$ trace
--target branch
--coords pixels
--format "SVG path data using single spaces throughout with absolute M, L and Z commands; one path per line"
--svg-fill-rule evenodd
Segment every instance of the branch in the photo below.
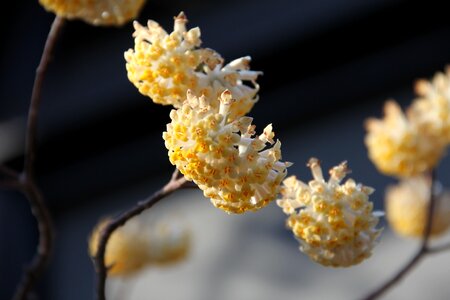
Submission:
M 21 183 L 18 180 L 14 179 L 7 179 L 9 180 L 4 180 L 0 181 L 0 188 L 5 189 L 19 190 L 19 192 L 22 188 L 22 187 Z
M 450 242 L 449 244 L 445 244 L 440 246 L 432 247 L 434 248 L 429 248 L 427 249 L 427 253 L 433 254 L 438 253 L 445 251 L 450 250 Z
M 51 217 L 48 209 L 45 204 L 42 195 L 34 181 L 34 167 L 36 152 L 36 146 L 39 109 L 41 101 L 42 87 L 47 68 L 52 56 L 55 45 L 64 23 L 64 19 L 56 16 L 51 26 L 38 67 L 37 67 L 28 114 L 24 163 L 24 171 L 20 176 L 16 176 L 18 185 L 15 187 L 22 191 L 28 199 L 32 212 L 36 219 L 38 225 L 39 239 L 37 250 L 30 264 L 24 272 L 14 295 L 14 300 L 26 300 L 40 277 L 48 263 L 52 250 L 54 236 Z
M 22 184 L 21 189 L 28 199 L 34 215 L 38 223 L 39 239 L 37 250 L 30 264 L 24 272 L 13 299 L 16 300 L 23 300 L 28 299 L 28 295 L 32 290 L 47 265 L 51 255 L 54 235 L 51 217 L 45 204 L 41 193 L 36 185 L 33 182 L 29 181 Z
M 52 57 L 55 44 L 64 24 L 64 19 L 60 17 L 56 16 L 52 24 L 46 41 L 41 59 L 36 71 L 35 79 L 32 91 L 30 106 L 29 105 L 25 147 L 25 157 L 24 170 L 27 175 L 33 177 L 34 175 L 34 165 L 36 153 L 37 127 L 39 113 L 39 109 L 41 102 L 42 88 L 48 65 Z
M 140 214 L 147 209 L 151 208 L 154 204 L 158 202 L 175 191 L 190 184 L 184 177 L 178 178 L 179 175 L 178 170 L 175 170 L 169 182 L 162 188 L 146 199 L 137 203 L 134 207 L 129 210 L 122 213 L 117 217 L 108 223 L 102 231 L 100 237 L 95 258 L 94 261 L 97 274 L 97 300 L 105 300 L 105 286 L 108 268 L 105 264 L 105 255 L 107 243 L 113 232 L 123 225 L 132 218 Z
M 428 246 L 430 236 L 432 227 L 433 215 L 435 204 L 435 196 L 433 190 L 433 186 L 435 181 L 436 173 L 434 169 L 431 173 L 430 194 L 430 200 L 428 205 L 427 216 L 425 227 L 420 247 L 416 254 L 412 257 L 410 261 L 401 269 L 390 279 L 381 286 L 362 299 L 371 300 L 376 299 L 382 295 L 386 292 L 396 284 L 413 269 L 420 260 L 428 253 L 429 253 Z
M 8 167 L 4 165 L 0 165 L 0 175 L 1 175 L 5 177 L 9 177 L 9 179 L 16 179 L 18 178 L 18 174 L 15 170 L 11 169 Z

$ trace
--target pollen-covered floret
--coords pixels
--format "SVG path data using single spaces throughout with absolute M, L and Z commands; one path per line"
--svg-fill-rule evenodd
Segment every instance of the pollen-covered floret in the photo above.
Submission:
M 138 219 L 133 219 L 124 226 L 113 232 L 107 243 L 105 254 L 105 264 L 108 268 L 108 275 L 113 276 L 125 276 L 133 274 L 148 266 L 166 264 L 178 262 L 186 256 L 190 248 L 190 234 L 188 230 L 176 222 L 170 221 L 161 221 L 157 224 L 153 226 L 146 226 Z M 94 229 L 89 239 L 89 252 L 91 257 L 95 257 L 101 233 L 109 221 L 109 219 L 105 219 L 98 224 Z
M 369 157 L 381 173 L 402 177 L 408 177 L 420 174 L 434 167 L 442 157 L 445 149 L 445 145 L 441 139 L 431 136 L 420 130 L 419 123 L 405 115 L 397 103 L 393 101 L 387 101 L 384 108 L 385 116 L 382 120 L 372 118 L 366 121 L 367 134 L 365 138 L 365 143 L 368 149 Z
M 419 124 L 422 131 L 429 135 L 435 136 L 448 144 L 450 143 L 450 67 L 448 67 L 445 73 L 439 72 L 435 75 L 431 81 L 425 80 L 423 79 L 418 81 L 415 86 L 415 90 L 419 97 L 412 102 L 411 109 L 412 116 Z
M 186 30 L 187 19 L 182 11 L 175 19 L 173 32 L 169 34 L 157 23 L 149 20 L 146 28 L 135 22 L 134 26 L 135 47 L 125 52 L 126 66 L 129 80 L 135 85 L 142 94 L 148 96 L 156 103 L 166 105 L 172 105 L 177 108 L 182 106 L 188 89 L 197 95 L 204 95 L 211 106 L 218 105 L 216 100 L 225 89 L 230 89 L 237 101 L 231 106 L 229 118 L 233 120 L 248 113 L 258 99 L 257 94 L 259 90 L 256 80 L 261 73 L 249 70 L 250 57 L 243 57 L 232 61 L 224 66 L 224 60 L 216 51 L 206 48 L 201 48 L 200 30 L 198 27 Z
M 187 100 L 179 109 L 172 110 L 170 114 L 172 121 L 167 127 L 167 131 L 163 133 L 166 147 L 169 151 L 169 159 L 188 180 L 194 181 L 215 206 L 227 212 L 234 213 L 242 213 L 250 210 L 254 211 L 265 206 L 274 199 L 279 191 L 281 182 L 286 175 L 289 163 L 281 162 L 281 143 L 273 140 L 272 126 L 268 125 L 260 135 L 256 135 L 255 128 L 250 117 L 241 117 L 231 123 L 228 118 L 233 101 L 231 92 L 227 90 L 222 93 L 220 99 L 216 99 L 219 103 L 217 109 L 210 105 L 204 96 L 196 97 L 188 91 Z
M 311 169 L 314 179 L 307 184 L 292 176 L 284 180 L 281 192 L 283 198 L 276 201 L 277 203 L 289 217 L 286 223 L 300 243 L 300 250 L 305 253 L 313 260 L 325 266 L 340 267 L 346 267 L 357 264 L 370 256 L 381 230 L 377 228 L 379 212 L 372 212 L 373 204 L 369 200 L 369 195 L 373 192 L 372 188 L 355 183 L 351 178 L 341 185 L 341 180 L 350 172 L 345 161 L 330 170 L 330 177 L 328 181 L 324 180 L 319 161 L 315 158 L 311 158 L 308 165 Z
M 398 184 L 390 187 L 387 189 L 385 198 L 386 216 L 390 226 L 395 232 L 402 236 L 419 238 L 423 236 L 428 215 L 428 207 L 430 199 L 430 181 L 424 176 L 405 179 Z M 438 236 L 446 231 L 450 226 L 450 198 L 448 193 L 442 193 L 435 196 L 435 207 L 433 215 L 433 221 L 430 234 L 433 237 Z
M 100 1 L 84 0 L 39 0 L 40 4 L 47 10 L 53 12 L 57 15 L 69 19 L 80 19 L 92 25 L 102 25 L 106 26 L 115 25 L 122 25 L 127 22 L 136 17 L 143 6 L 146 0 L 104 0 Z

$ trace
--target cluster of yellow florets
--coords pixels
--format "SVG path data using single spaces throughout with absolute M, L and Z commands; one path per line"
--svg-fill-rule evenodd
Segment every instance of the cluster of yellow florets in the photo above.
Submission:
M 179 107 L 185 99 L 187 89 L 195 89 L 198 85 L 198 79 L 195 74 L 195 70 L 201 62 L 201 51 L 197 48 L 201 45 L 200 35 L 200 31 L 198 27 L 186 31 L 186 25 L 187 19 L 182 12 L 175 19 L 173 32 L 169 35 L 159 24 L 153 21 L 149 20 L 146 28 L 142 26 L 137 22 L 134 22 L 135 31 L 133 35 L 135 39 L 135 48 L 125 52 L 126 66 L 129 80 L 136 86 L 141 93 L 150 97 L 155 103 Z
M 105 253 L 105 264 L 108 268 L 108 275 L 113 276 L 127 276 L 135 273 L 150 265 L 173 263 L 179 261 L 187 255 L 190 247 L 190 234 L 186 229 L 176 224 L 168 223 L 162 223 L 153 227 L 145 226 L 135 219 L 127 223 L 127 225 L 114 231 L 108 241 Z M 102 220 L 94 229 L 89 240 L 89 252 L 92 257 L 95 257 L 100 235 L 109 220 Z
M 386 212 L 386 216 L 392 229 L 397 233 L 403 236 L 412 237 L 423 237 L 428 215 L 428 209 L 430 198 L 430 180 L 423 176 L 410 178 L 405 179 L 395 186 L 390 186 L 387 191 L 385 200 Z M 432 224 L 430 236 L 436 237 L 445 232 L 450 226 L 450 195 L 446 192 L 435 196 L 435 208 L 433 214 Z
M 324 179 L 318 159 L 312 158 L 309 163 L 314 179 L 307 184 L 292 176 L 283 181 L 282 198 L 276 202 L 288 216 L 287 224 L 301 244 L 300 250 L 307 254 L 311 259 L 325 266 L 340 267 L 346 267 L 357 264 L 370 256 L 381 230 L 376 228 L 378 221 L 377 213 L 372 213 L 373 205 L 369 200 L 369 195 L 373 192 L 372 188 L 357 184 L 350 178 L 344 184 L 340 184 L 341 180 L 349 173 L 346 162 L 344 162 L 330 170 L 330 178 L 327 183 Z
M 396 102 L 392 101 L 387 101 L 384 108 L 385 116 L 383 120 L 373 119 L 369 119 L 366 123 L 366 128 L 368 132 L 365 141 L 368 148 L 370 158 L 382 173 L 403 177 L 415 176 L 433 168 L 440 161 L 445 149 L 445 143 L 434 135 L 430 135 L 420 130 L 421 128 L 420 123 L 404 114 Z
M 39 0 L 40 4 L 47 10 L 53 12 L 57 15 L 69 19 L 80 19 L 93 25 L 103 25 L 107 26 L 112 25 L 122 25 L 127 22 L 136 17 L 146 0 L 104 0 L 100 1 L 84 0 Z
M 262 73 L 249 70 L 250 57 L 245 57 L 235 60 L 224 66 L 224 61 L 218 53 L 211 49 L 201 48 L 200 30 L 198 27 L 188 30 L 186 28 L 187 19 L 182 11 L 175 19 L 173 32 L 169 34 L 157 23 L 149 20 L 146 28 L 135 22 L 134 26 L 135 47 L 125 52 L 126 66 L 129 80 L 137 87 L 142 94 L 148 96 L 156 103 L 167 105 L 172 105 L 177 108 L 181 107 L 186 97 L 187 90 L 191 90 L 196 95 L 204 95 L 213 107 L 218 104 L 216 100 L 225 89 L 229 89 L 237 101 L 232 107 L 229 118 L 233 119 L 246 114 L 253 106 L 256 101 L 259 88 L 256 82 L 257 76 Z
M 367 134 L 365 141 L 369 152 L 369 156 L 379 170 L 385 174 L 400 177 L 402 181 L 396 186 L 390 187 L 386 193 L 385 203 L 387 214 L 387 218 L 393 230 L 401 235 L 415 237 L 423 236 L 428 216 L 427 214 L 431 196 L 431 185 L 425 178 L 438 164 L 445 153 L 450 140 L 450 70 L 448 67 L 445 73 L 438 72 L 431 81 L 421 80 L 416 83 L 415 89 L 418 96 L 404 114 L 397 103 L 389 100 L 385 106 L 385 116 L 383 120 L 369 119 L 366 124 Z M 432 222 L 431 235 L 435 236 L 445 231 L 450 225 L 450 218 L 444 197 L 435 195 L 436 204 Z
M 231 123 L 228 118 L 233 101 L 231 93 L 226 89 L 217 101 L 217 108 L 211 107 L 205 96 L 197 97 L 188 92 L 186 102 L 178 109 L 172 110 L 170 114 L 172 121 L 167 127 L 167 131 L 163 135 L 171 163 L 175 165 L 188 180 L 193 180 L 216 207 L 232 213 L 241 213 L 251 210 L 256 210 L 267 205 L 271 201 L 275 199 L 280 187 L 281 182 L 286 175 L 286 168 L 290 164 L 281 162 L 280 141 L 275 143 L 271 125 L 267 126 L 261 135 L 255 137 L 255 128 L 250 117 L 241 117 Z
M 431 136 L 436 136 L 443 140 L 446 144 L 450 144 L 450 67 L 448 67 L 445 73 L 439 72 L 435 75 L 431 81 L 423 80 L 419 80 L 416 84 L 415 89 L 419 97 L 412 102 L 411 109 L 412 118 L 413 116 L 421 126 L 421 130 Z

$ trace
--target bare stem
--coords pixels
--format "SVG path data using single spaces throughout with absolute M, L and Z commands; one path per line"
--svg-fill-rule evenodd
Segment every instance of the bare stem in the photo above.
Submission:
M 137 203 L 134 207 L 122 213 L 117 217 L 108 223 L 102 231 L 100 237 L 95 258 L 94 261 L 97 274 L 97 300 L 106 300 L 105 291 L 105 287 L 108 268 L 105 264 L 105 254 L 107 243 L 113 232 L 123 225 L 132 218 L 140 214 L 147 209 L 151 208 L 156 203 L 167 196 L 171 194 L 175 191 L 183 187 L 189 183 L 184 177 L 179 178 L 178 170 L 175 170 L 169 182 L 162 188 L 146 199 Z
M 42 87 L 48 65 L 51 59 L 56 42 L 64 23 L 64 19 L 56 16 L 51 26 L 38 67 L 37 67 L 28 114 L 25 151 L 24 160 L 24 172 L 19 176 L 2 166 L 2 173 L 8 172 L 16 178 L 17 183 L 12 186 L 23 192 L 28 199 L 32 212 L 36 219 L 38 227 L 39 239 L 37 250 L 29 266 L 24 271 L 20 282 L 13 298 L 15 300 L 23 300 L 28 299 L 36 283 L 42 274 L 48 263 L 51 255 L 53 243 L 54 235 L 51 216 L 42 195 L 37 186 L 34 179 L 34 172 L 36 152 L 36 145 L 38 125 L 39 108 L 41 103 Z
M 4 177 L 8 177 L 10 179 L 16 179 L 18 178 L 18 174 L 15 170 L 11 169 L 4 165 L 0 165 L 0 175 Z
M 46 74 L 47 68 L 52 57 L 55 45 L 64 24 L 64 18 L 56 16 L 51 26 L 44 48 L 39 65 L 36 70 L 35 80 L 32 91 L 31 100 L 28 113 L 28 117 L 25 147 L 25 158 L 24 169 L 26 174 L 32 178 L 34 175 L 34 165 L 36 154 L 36 145 L 38 124 L 39 108 L 40 108 L 43 82 Z
M 51 255 L 54 235 L 51 217 L 43 199 L 42 195 L 37 186 L 31 180 L 23 183 L 21 190 L 27 197 L 31 206 L 33 215 L 34 215 L 38 223 L 39 239 L 37 250 L 30 264 L 24 272 L 13 299 L 16 300 L 23 300 L 28 299 L 28 295 L 33 289 L 37 281 L 40 277 L 48 263 L 49 259 Z
M 432 248 L 428 248 L 427 253 L 433 254 L 442 252 L 450 250 L 450 242 L 449 244 L 445 244 L 440 246 L 437 246 Z
M 417 252 L 403 268 L 398 271 L 395 275 L 382 285 L 362 299 L 371 300 L 376 299 L 382 295 L 386 292 L 396 284 L 414 268 L 417 264 L 426 254 L 430 253 L 428 246 L 430 236 L 432 227 L 433 215 L 435 204 L 435 196 L 433 190 L 433 186 L 435 181 L 436 173 L 434 169 L 431 173 L 430 194 L 430 200 L 428 205 L 427 216 L 424 233 L 423 234 L 421 244 L 419 249 Z

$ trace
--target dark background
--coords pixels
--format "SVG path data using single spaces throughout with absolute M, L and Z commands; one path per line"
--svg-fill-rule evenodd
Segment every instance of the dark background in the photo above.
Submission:
M 364 134 L 363 118 L 381 115 L 382 104 L 388 97 L 395 97 L 405 106 L 413 98 L 412 83 L 419 78 L 429 78 L 450 62 L 450 29 L 443 1 L 360 1 L 356 0 L 338 1 L 252 0 L 198 1 L 148 1 L 139 17 L 142 24 L 148 19 L 154 19 L 169 31 L 172 27 L 173 18 L 181 9 L 188 15 L 189 27 L 200 26 L 202 34 L 203 45 L 215 49 L 228 61 L 241 56 L 252 55 L 252 70 L 261 70 L 265 74 L 258 81 L 261 87 L 260 100 L 250 113 L 259 129 L 272 122 L 276 133 L 283 143 L 284 159 L 295 162 L 289 173 L 310 177 L 304 165 L 310 156 L 318 156 L 327 167 L 347 159 L 360 180 L 381 190 L 390 179 L 378 174 L 368 159 L 362 142 Z M 84 211 L 90 216 L 79 230 L 89 228 L 102 216 L 132 205 L 138 198 L 123 199 L 108 203 L 108 195 L 131 190 L 139 183 L 151 181 L 148 191 L 136 193 L 143 196 L 162 184 L 172 171 L 161 136 L 167 122 L 170 108 L 156 105 L 140 94 L 127 79 L 123 54 L 133 44 L 131 23 L 119 28 L 96 28 L 79 21 L 67 22 L 45 82 L 39 131 L 38 178 L 56 225 L 73 211 Z M 0 161 L 16 169 L 21 169 L 24 126 L 34 75 L 53 16 L 45 11 L 36 1 L 16 1 L 8 11 L 3 10 L 1 33 L 0 106 L 0 137 L 7 137 L 0 141 Z M 0 192 L 0 258 L 0 299 L 8 299 L 13 292 L 23 266 L 33 254 L 36 242 L 35 222 L 23 197 L 13 192 Z M 87 255 L 69 263 L 80 267 L 75 272 L 85 272 L 76 299 L 85 299 L 92 288 L 93 276 Z M 40 287 L 42 299 L 50 299 L 55 286 L 48 276 Z M 356 138 L 352 141 L 340 142 L 340 137 L 351 132 Z M 377 208 L 382 208 L 382 193 L 374 198 Z M 337 116 L 345 116 L 343 124 L 332 124 Z M 310 131 L 312 124 L 321 124 L 321 131 Z M 309 150 L 294 152 L 296 144 Z M 80 241 L 80 248 L 86 248 L 84 239 Z M 56 267 L 57 261 L 52 263 L 49 273 Z

